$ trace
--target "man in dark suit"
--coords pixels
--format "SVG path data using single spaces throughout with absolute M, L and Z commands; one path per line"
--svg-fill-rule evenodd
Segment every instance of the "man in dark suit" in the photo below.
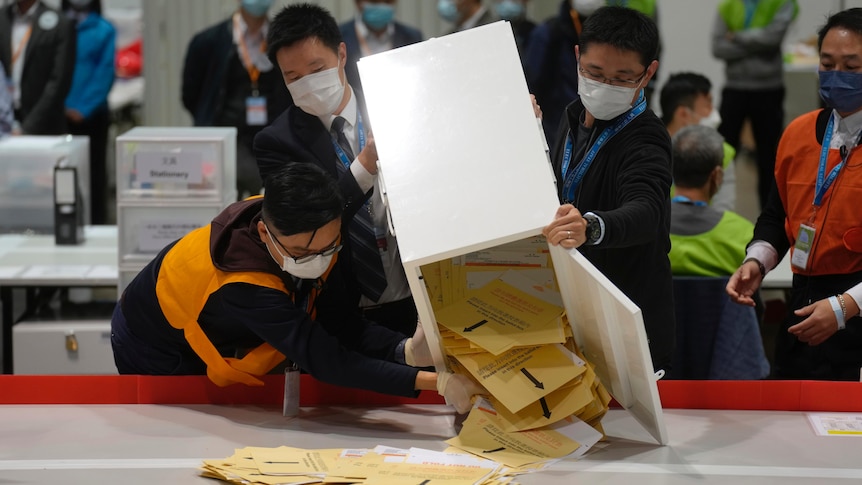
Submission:
M 273 0 L 240 0 L 238 9 L 228 18 L 196 34 L 189 43 L 185 57 L 182 81 L 182 103 L 192 116 L 195 126 L 232 126 L 237 128 L 236 160 L 237 194 L 240 199 L 260 193 L 262 185 L 252 151 L 254 136 L 266 125 L 283 112 L 290 103 L 290 97 L 279 74 L 265 54 L 265 41 L 268 24 L 267 14 Z
M 75 61 L 76 33 L 74 23 L 64 15 L 36 0 L 17 0 L 0 12 L 0 61 L 5 68 L 5 74 L 13 84 L 13 99 L 15 115 L 14 133 L 41 135 L 61 134 L 66 132 L 65 99 L 71 86 Z
M 362 57 L 419 42 L 423 40 L 421 31 L 400 22 L 395 21 L 394 17 L 396 0 L 356 0 L 356 18 L 339 26 L 343 40 L 347 48 L 347 64 L 346 69 L 347 79 L 350 85 L 361 91 L 361 84 L 356 63 Z
M 411 336 L 416 328 L 417 314 L 406 279 L 395 239 L 389 232 L 385 206 L 379 190 L 374 190 L 377 184 L 377 153 L 360 92 L 349 84 L 346 77 L 347 49 L 334 18 L 323 8 L 308 4 L 286 6 L 271 22 L 267 42 L 269 58 L 278 66 L 294 102 L 286 111 L 255 137 L 254 149 L 263 182 L 287 163 L 312 163 L 318 165 L 337 180 L 345 200 L 344 252 L 338 263 L 342 270 L 348 271 L 355 282 L 356 301 L 368 319 Z

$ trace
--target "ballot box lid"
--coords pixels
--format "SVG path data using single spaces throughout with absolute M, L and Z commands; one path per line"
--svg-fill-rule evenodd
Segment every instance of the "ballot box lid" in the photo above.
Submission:
M 553 176 L 545 150 L 544 136 L 535 117 L 510 25 L 502 21 L 363 58 L 358 63 L 371 126 L 378 149 L 380 174 L 403 262 L 425 263 L 536 234 L 550 221 L 558 204 Z
M 544 135 L 535 117 L 510 26 L 507 22 L 498 22 L 363 58 L 358 64 L 373 135 L 376 141 L 384 194 L 401 255 L 422 321 L 435 321 L 422 285 L 415 281 L 419 266 L 536 235 L 550 222 L 559 205 L 554 178 L 545 149 Z M 576 340 L 610 393 L 663 445 L 667 439 L 640 309 L 578 252 L 554 247 L 550 248 L 560 288 Z M 428 335 L 433 348 L 438 336 Z
M 667 435 L 653 367 L 641 311 L 631 300 L 577 250 L 567 250 L 557 246 L 549 246 L 566 313 L 575 338 L 586 359 L 595 366 L 595 372 L 618 403 L 630 412 L 637 421 L 661 444 L 667 444 Z

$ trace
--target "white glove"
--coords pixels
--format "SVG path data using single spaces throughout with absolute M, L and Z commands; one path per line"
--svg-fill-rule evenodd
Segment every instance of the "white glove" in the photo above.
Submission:
M 481 394 L 488 395 L 487 391 L 481 386 L 468 377 L 461 374 L 455 374 L 448 372 L 439 372 L 437 378 L 437 385 L 438 393 L 444 396 L 448 404 L 453 406 L 459 414 L 467 413 L 472 407 L 472 397 Z
M 421 324 L 419 324 L 413 336 L 407 339 L 404 347 L 405 353 L 405 363 L 410 366 L 417 367 L 427 367 L 435 365 Z

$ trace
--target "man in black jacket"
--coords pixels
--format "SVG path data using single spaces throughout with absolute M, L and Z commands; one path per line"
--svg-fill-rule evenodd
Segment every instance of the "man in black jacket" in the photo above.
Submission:
M 253 138 L 261 129 L 284 111 L 290 103 L 290 98 L 279 73 L 266 56 L 266 36 L 269 26 L 267 14 L 273 0 L 241 0 L 239 9 L 227 19 L 196 34 L 189 43 L 184 64 L 182 83 L 182 103 L 193 117 L 195 126 L 232 126 L 238 128 L 237 149 L 237 194 L 239 198 L 260 193 L 262 185 L 252 151 Z
M 671 360 L 675 334 L 671 271 L 668 257 L 671 171 L 671 141 L 663 124 L 646 105 L 643 90 L 658 68 L 658 30 L 650 18 L 634 10 L 621 7 L 602 7 L 585 21 L 575 53 L 578 59 L 579 98 L 567 106 L 558 133 L 558 140 L 552 152 L 561 205 L 551 224 L 543 231 L 549 243 L 579 250 L 641 309 L 655 370 L 667 368 Z

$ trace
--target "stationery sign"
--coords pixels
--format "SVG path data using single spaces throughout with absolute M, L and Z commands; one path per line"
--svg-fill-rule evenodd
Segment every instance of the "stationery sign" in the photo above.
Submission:
M 177 153 L 167 152 L 142 152 L 135 155 L 135 160 L 138 181 L 142 183 L 164 183 L 190 185 L 201 184 L 203 180 L 203 166 L 201 152 L 181 152 Z
M 140 252 L 147 253 L 156 253 L 160 251 L 169 244 L 184 236 L 193 230 L 203 226 L 199 221 L 179 220 L 173 220 L 169 221 L 161 220 L 142 220 L 138 234 L 138 247 Z

